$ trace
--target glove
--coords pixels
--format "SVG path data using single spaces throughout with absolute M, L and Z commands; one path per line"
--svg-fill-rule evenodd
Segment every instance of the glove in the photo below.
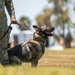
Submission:
M 17 23 L 16 19 L 12 19 L 11 22 L 11 24 L 17 24 Z

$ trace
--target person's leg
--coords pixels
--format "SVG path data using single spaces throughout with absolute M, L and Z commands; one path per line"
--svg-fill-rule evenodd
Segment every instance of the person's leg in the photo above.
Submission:
M 3 39 L 1 39 L 1 38 L 7 29 L 8 27 L 7 26 L 6 19 L 2 19 L 4 20 L 0 20 L 0 63 L 3 65 L 8 65 L 9 63 L 8 55 L 7 48 L 8 41 L 9 39 L 7 34 L 5 35 Z
M 9 63 L 8 55 L 7 48 L 7 43 L 8 45 L 7 39 L 8 41 L 7 34 L 0 42 L 0 61 L 2 65 L 8 65 Z

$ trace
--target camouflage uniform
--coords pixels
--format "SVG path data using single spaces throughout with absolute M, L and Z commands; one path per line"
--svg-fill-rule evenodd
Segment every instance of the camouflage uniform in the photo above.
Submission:
M 12 0 L 0 0 L 0 38 L 1 38 L 3 34 L 4 34 L 8 27 L 7 22 L 7 18 L 5 12 L 5 6 L 10 16 L 11 21 L 13 17 L 14 19 L 15 17 L 15 13 L 13 5 Z M 6 34 L 4 38 L 1 40 L 0 41 L 0 62 L 3 66 L 4 65 L 9 63 L 8 59 L 7 46 L 9 39 L 9 34 L 10 33 Z

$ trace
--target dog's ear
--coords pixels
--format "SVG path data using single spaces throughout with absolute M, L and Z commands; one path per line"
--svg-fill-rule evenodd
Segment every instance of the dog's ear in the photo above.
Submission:
M 36 31 L 37 30 L 41 27 L 39 27 L 35 25 L 33 25 L 33 27 Z

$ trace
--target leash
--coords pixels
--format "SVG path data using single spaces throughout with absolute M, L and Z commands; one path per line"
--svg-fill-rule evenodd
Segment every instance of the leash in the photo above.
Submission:
M 18 23 L 15 23 L 18 25 L 22 27 L 26 30 L 28 29 L 28 28 Z
M 11 25 L 13 23 L 10 23 L 10 26 L 9 24 L 8 28 L 0 39 L 1 41 L 3 39 L 10 29 L 11 31 L 12 29 Z M 15 23 L 18 25 L 22 27 L 26 30 L 29 28 L 25 27 L 22 25 L 18 23 Z
M 7 33 L 8 33 L 9 29 L 12 29 L 11 24 L 10 22 L 10 26 L 9 24 L 8 28 L 0 39 L 1 40 L 4 38 Z

